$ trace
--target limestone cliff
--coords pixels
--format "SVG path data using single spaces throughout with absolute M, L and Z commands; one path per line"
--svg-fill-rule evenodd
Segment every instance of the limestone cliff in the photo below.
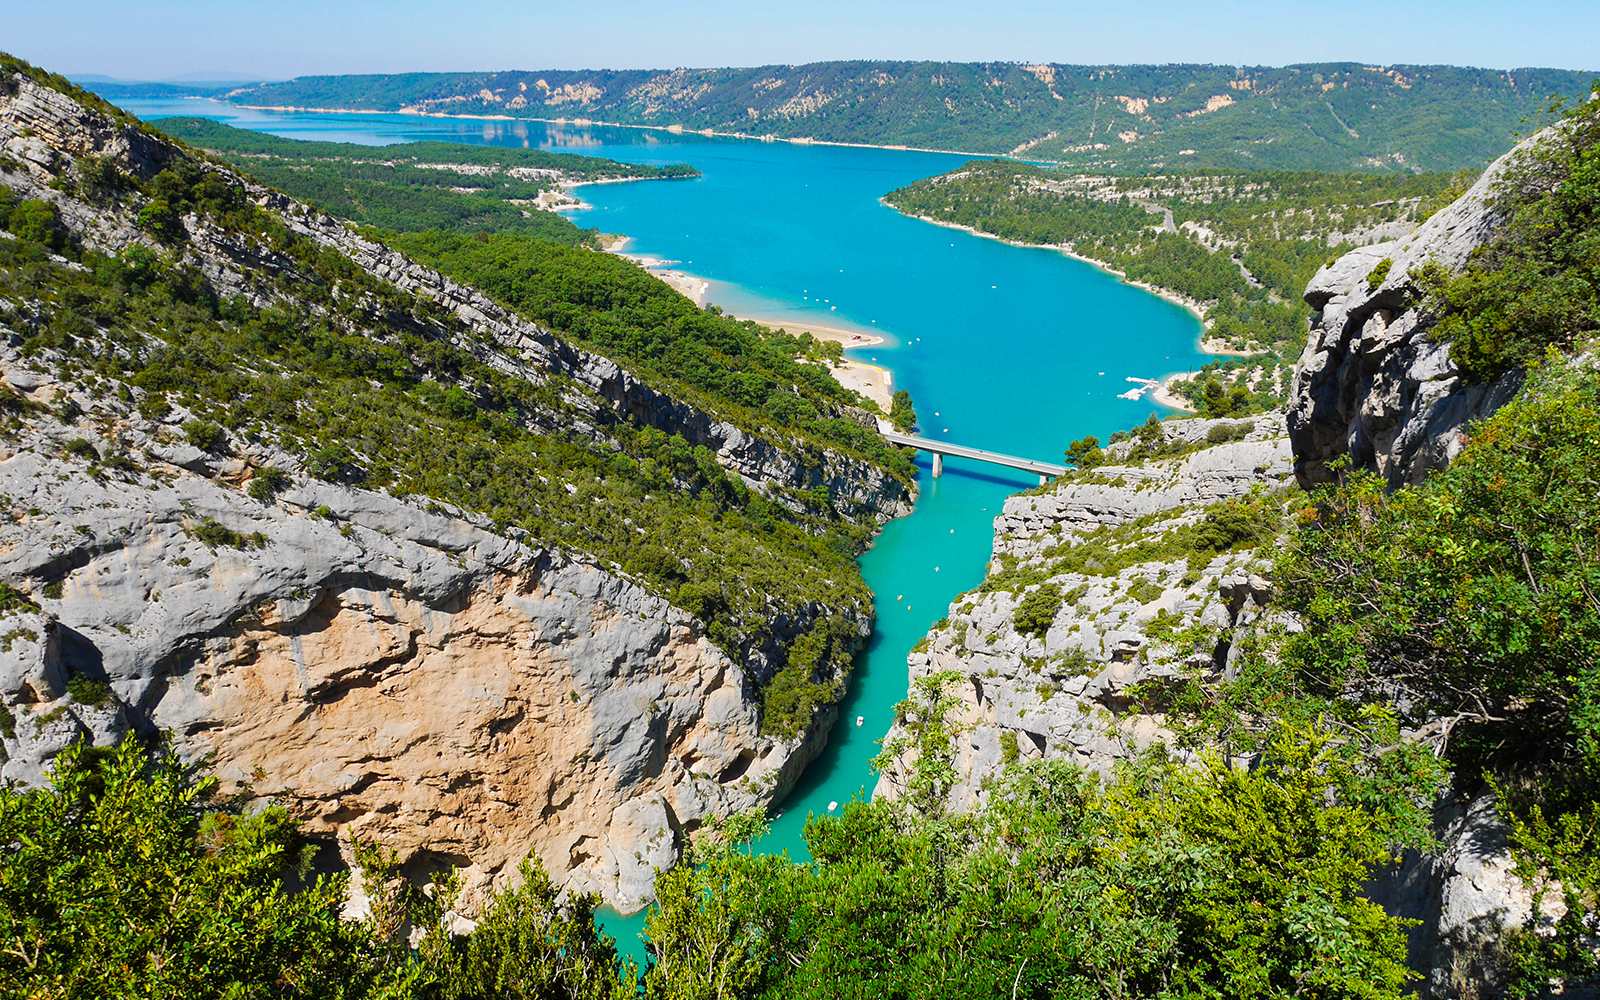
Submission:
M 1327 463 L 1348 453 L 1354 468 L 1370 469 L 1386 477 L 1392 485 L 1418 482 L 1430 471 L 1446 466 L 1463 446 L 1467 425 L 1492 413 L 1510 399 L 1521 385 L 1521 373 L 1511 372 L 1489 385 L 1467 383 L 1449 357 L 1449 346 L 1430 338 L 1431 318 L 1421 310 L 1414 272 L 1431 261 L 1455 271 L 1501 226 L 1493 207 L 1493 193 L 1516 154 L 1542 141 L 1543 132 L 1527 140 L 1491 165 L 1464 195 L 1403 237 L 1353 250 L 1320 269 L 1306 289 L 1305 300 L 1315 311 L 1307 344 L 1297 366 L 1286 414 L 1298 480 L 1307 487 L 1332 480 Z
M 1196 532 L 1214 505 L 1255 495 L 1269 507 L 1290 476 L 1290 453 L 1280 417 L 1269 416 L 1243 421 L 1179 420 L 1162 425 L 1163 439 L 1143 448 L 1178 456 L 1128 460 L 1141 445 L 1138 440 L 1111 445 L 1107 464 L 1008 499 L 995 522 L 994 556 L 982 587 L 953 601 L 949 613 L 909 657 L 911 680 L 953 670 L 963 707 L 950 719 L 960 728 L 955 768 L 959 780 L 947 796 L 951 808 L 966 808 L 981 798 L 983 783 L 1010 759 L 1040 757 L 1073 760 L 1099 770 L 1165 733 L 1162 715 L 1147 710 L 1138 688 L 1180 676 L 1223 676 L 1229 664 L 1231 628 L 1254 620 L 1271 589 L 1253 570 L 1257 554 L 1247 545 L 1212 545 Z M 1029 596 L 1047 588 L 1061 597 L 1048 622 L 1031 632 L 1018 627 L 1018 609 Z M 895 795 L 903 788 L 908 758 L 884 770 L 876 792 Z
M 347 858 L 354 838 L 398 848 L 415 874 L 443 864 L 464 869 L 470 900 L 533 853 L 568 887 L 595 891 L 626 912 L 649 901 L 654 870 L 675 864 L 685 836 L 709 817 L 776 801 L 820 747 L 833 715 L 823 711 L 795 738 L 764 736 L 755 682 L 784 650 L 759 644 L 735 660 L 705 636 L 706 627 L 619 569 L 431 499 L 327 483 L 310 476 L 288 436 L 225 435 L 205 449 L 183 439 L 190 412 L 114 379 L 67 377 L 65 354 L 22 347 L 31 307 L 22 303 L 0 318 L 0 385 L 7 421 L 0 439 L 0 717 L 7 779 L 34 783 L 68 741 L 170 732 L 186 758 L 211 760 L 227 782 L 288 805 Z M 537 429 L 606 447 L 619 423 L 656 427 L 712 449 L 721 465 L 779 504 L 794 505 L 794 493 L 825 486 L 842 516 L 869 527 L 906 508 L 907 488 L 870 462 L 734 423 L 657 388 L 614 361 L 583 350 L 327 218 L 210 162 L 200 168 L 239 190 L 278 222 L 418 306 L 385 321 L 464 350 L 501 372 L 545 389 L 552 404 L 525 417 Z M 317 278 L 270 242 L 189 214 L 173 250 L 154 243 L 135 219 L 142 197 L 87 200 L 68 181 L 96 160 L 143 181 L 190 153 L 145 127 L 17 74 L 0 87 L 0 183 L 20 197 L 50 202 L 75 244 L 109 254 L 140 246 L 175 256 L 221 298 L 295 307 L 294 288 Z M 868 606 L 784 608 L 791 633 L 824 613 L 843 616 L 861 638 L 872 629 Z M 249 483 L 268 467 L 290 473 L 284 488 L 250 496 Z

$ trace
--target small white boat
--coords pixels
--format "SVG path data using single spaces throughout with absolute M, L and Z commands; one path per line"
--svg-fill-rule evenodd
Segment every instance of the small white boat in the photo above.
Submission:
M 864 724 L 864 716 L 858 716 L 856 720 L 856 725 L 859 727 Z
M 830 801 L 828 807 L 828 811 L 831 812 L 837 810 L 838 806 L 837 801 Z

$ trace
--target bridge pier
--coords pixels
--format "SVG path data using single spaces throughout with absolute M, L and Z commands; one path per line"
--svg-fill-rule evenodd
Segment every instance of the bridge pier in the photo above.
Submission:
M 1046 485 L 1048 481 L 1048 477 L 1041 473 L 1038 477 L 1040 486 Z
M 936 452 L 932 454 L 932 478 L 938 478 L 942 476 L 943 464 L 943 454 Z

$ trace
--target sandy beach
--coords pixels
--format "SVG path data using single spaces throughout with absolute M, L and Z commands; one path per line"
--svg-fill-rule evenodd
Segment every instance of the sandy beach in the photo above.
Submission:
M 605 250 L 638 264 L 685 296 L 698 306 L 704 306 L 710 286 L 709 281 L 689 273 L 673 269 L 668 266 L 679 262 L 649 255 L 626 253 L 626 248 L 632 240 L 626 237 L 607 246 Z
M 847 360 L 842 365 L 829 368 L 840 384 L 875 402 L 886 415 L 890 409 L 893 391 L 892 372 L 879 366 Z
M 678 261 L 625 252 L 632 241 L 625 236 L 603 246 L 605 250 L 639 264 L 699 306 L 704 306 L 711 286 L 709 280 L 669 267 Z M 755 315 L 729 315 L 733 318 L 752 321 L 775 330 L 781 329 L 792 335 L 807 333 L 819 340 L 837 342 L 847 348 L 875 347 L 887 343 L 886 337 L 868 332 L 812 323 L 792 318 L 784 319 Z M 840 384 L 875 402 L 886 414 L 890 408 L 893 391 L 892 373 L 887 368 L 847 359 L 841 365 L 828 367 Z
M 892 373 L 887 369 L 877 365 L 848 359 L 838 366 L 830 366 L 831 371 L 840 384 L 875 402 L 886 415 L 890 408 L 893 391 Z M 871 333 L 810 323 L 793 319 L 783 319 L 754 315 L 741 315 L 735 318 L 752 321 L 775 330 L 782 330 L 794 336 L 807 333 L 819 340 L 837 342 L 847 348 L 875 347 L 887 342 L 886 337 Z
M 1148 393 L 1151 400 L 1162 406 L 1190 413 L 1198 411 L 1184 399 L 1176 395 L 1169 390 L 1169 384 L 1175 380 L 1192 378 L 1193 372 L 1180 372 L 1167 375 L 1160 379 L 1160 384 Z
M 875 347 L 887 343 L 887 338 L 878 334 L 817 324 L 791 318 L 784 319 L 752 315 L 740 315 L 738 318 L 752 321 L 775 330 L 781 329 L 792 335 L 798 336 L 802 333 L 808 333 L 818 340 L 838 342 L 847 348 Z

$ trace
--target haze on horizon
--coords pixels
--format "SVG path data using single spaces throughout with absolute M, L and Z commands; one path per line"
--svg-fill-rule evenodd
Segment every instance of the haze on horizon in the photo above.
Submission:
M 300 75 L 398 72 L 747 66 L 853 59 L 1046 62 L 1091 64 L 1194 63 L 1261 65 L 1346 61 L 1374 64 L 1454 64 L 1504 69 L 1538 67 L 1584 70 L 1600 68 L 1592 27 L 1600 21 L 1598 0 L 1427 0 L 1384 6 L 1243 0 L 1223 7 L 1168 0 L 1107 4 L 1068 0 L 1008 0 L 1002 12 L 952 0 L 823 0 L 813 3 L 701 0 L 671 4 L 600 0 L 581 5 L 528 7 L 469 0 L 447 6 L 415 0 L 355 0 L 345 3 L 154 0 L 137 4 L 90 0 L 43 6 L 19 0 L 0 0 L 6 26 L 0 48 L 68 76 L 98 74 L 127 79 L 284 79 Z

